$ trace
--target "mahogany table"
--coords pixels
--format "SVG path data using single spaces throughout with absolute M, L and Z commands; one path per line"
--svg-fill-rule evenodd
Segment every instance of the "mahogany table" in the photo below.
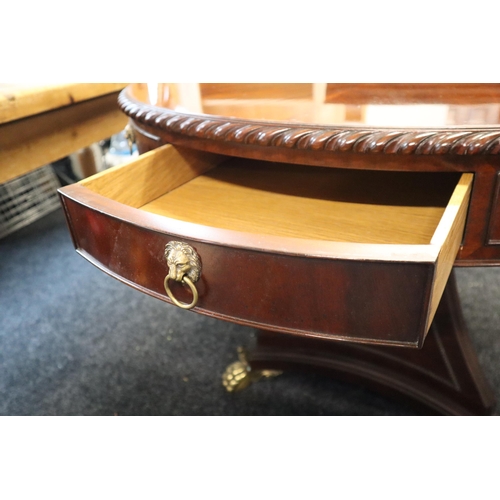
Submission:
M 500 85 L 438 84 L 146 84 L 130 86 L 119 95 L 119 105 L 129 118 L 141 156 L 130 164 L 110 169 L 60 191 L 76 250 L 100 269 L 141 291 L 182 308 L 260 329 L 256 347 L 228 369 L 224 379 L 227 389 L 237 390 L 258 377 L 297 367 L 321 369 L 421 404 L 430 412 L 459 415 L 491 413 L 495 403 L 464 326 L 452 266 L 488 266 L 500 264 Z

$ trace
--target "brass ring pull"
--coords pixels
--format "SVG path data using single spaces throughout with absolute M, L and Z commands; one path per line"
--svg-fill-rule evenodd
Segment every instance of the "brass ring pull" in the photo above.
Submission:
M 165 291 L 174 304 L 181 308 L 185 309 L 189 309 L 193 308 L 196 304 L 198 300 L 198 294 L 197 290 L 195 286 L 190 279 L 186 275 L 182 278 L 181 282 L 187 284 L 191 290 L 193 295 L 193 301 L 189 304 L 183 303 L 177 300 L 174 296 L 168 285 L 169 278 L 170 280 L 171 278 L 169 273 L 165 278 L 164 283 Z
M 198 300 L 198 292 L 194 284 L 199 278 L 201 274 L 201 264 L 199 256 L 193 248 L 184 243 L 176 241 L 170 241 L 165 248 L 165 257 L 169 269 L 169 273 L 164 280 L 164 287 L 167 294 L 174 304 L 183 309 L 190 309 L 194 307 Z M 178 301 L 174 296 L 168 285 L 168 280 L 173 280 L 188 285 L 193 295 L 193 300 L 189 304 Z

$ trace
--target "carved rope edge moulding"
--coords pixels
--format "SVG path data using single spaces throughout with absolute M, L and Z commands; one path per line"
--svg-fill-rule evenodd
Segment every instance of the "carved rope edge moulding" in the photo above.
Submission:
M 476 129 L 395 129 L 329 128 L 322 126 L 312 126 L 297 124 L 286 124 L 258 122 L 207 115 L 186 114 L 142 103 L 129 97 L 125 88 L 119 95 L 118 103 L 123 112 L 131 118 L 139 122 L 161 130 L 190 137 L 257 146 L 306 150 L 319 150 L 335 152 L 429 155 L 444 154 L 468 155 L 487 154 L 500 154 L 500 128 Z

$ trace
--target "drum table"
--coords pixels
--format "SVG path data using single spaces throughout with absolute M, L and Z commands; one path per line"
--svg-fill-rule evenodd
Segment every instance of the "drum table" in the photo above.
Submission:
M 228 390 L 238 390 L 257 378 L 293 368 L 319 369 L 423 405 L 426 412 L 463 415 L 491 413 L 495 402 L 464 326 L 452 267 L 500 265 L 500 85 L 486 84 L 137 84 L 124 89 L 117 101 L 127 116 L 141 155 L 133 162 L 107 170 L 59 190 L 75 246 L 81 255 L 107 273 L 138 290 L 185 309 L 258 329 L 256 345 L 227 370 L 223 380 Z

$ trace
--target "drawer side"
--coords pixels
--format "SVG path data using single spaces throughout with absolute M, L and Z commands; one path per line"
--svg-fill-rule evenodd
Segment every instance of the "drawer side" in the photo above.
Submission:
M 224 156 L 175 147 L 171 145 L 166 145 L 142 155 L 132 162 L 114 167 L 83 180 L 79 184 L 105 197 L 132 207 L 137 208 L 180 186 L 212 168 L 227 158 Z
M 444 290 L 453 266 L 462 241 L 469 204 L 473 180 L 473 174 L 463 174 L 454 191 L 433 238 L 430 244 L 441 248 L 440 249 L 437 260 L 428 319 L 427 318 L 426 333 L 430 327 Z

